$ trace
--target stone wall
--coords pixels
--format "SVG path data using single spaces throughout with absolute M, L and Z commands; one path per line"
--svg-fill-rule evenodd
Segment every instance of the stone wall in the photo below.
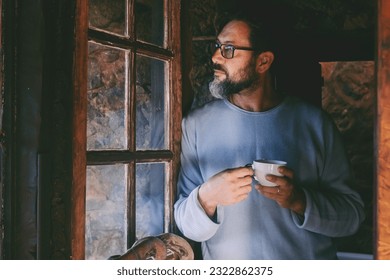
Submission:
M 372 253 L 373 221 L 373 214 L 374 152 L 374 119 L 376 99 L 376 89 L 374 67 L 374 61 L 358 61 L 354 62 L 338 62 L 322 63 L 322 72 L 324 80 L 322 106 L 331 115 L 342 135 L 357 181 L 356 190 L 361 194 L 366 206 L 366 219 L 358 233 L 352 238 L 342 238 L 338 240 L 341 249 L 348 251 L 356 251 L 364 253 Z

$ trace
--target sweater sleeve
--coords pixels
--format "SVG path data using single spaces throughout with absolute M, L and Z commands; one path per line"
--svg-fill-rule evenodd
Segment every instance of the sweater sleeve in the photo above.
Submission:
M 307 203 L 304 218 L 298 216 L 293 213 L 293 219 L 297 226 L 310 231 L 332 237 L 336 237 L 347 236 L 355 233 L 358 229 L 361 223 L 365 218 L 363 202 L 357 192 L 353 190 L 354 182 L 354 176 L 339 132 L 331 120 L 325 122 L 323 129 L 324 144 L 323 149 L 324 157 L 320 157 L 323 161 L 317 187 L 309 186 L 302 186 L 305 194 Z
M 200 204 L 198 197 L 199 186 L 204 182 L 199 166 L 196 150 L 196 135 L 193 121 L 184 118 L 182 126 L 183 133 L 182 140 L 181 165 L 178 182 L 178 198 L 174 207 L 174 213 L 175 221 L 179 229 L 186 237 L 199 242 L 207 240 L 213 236 L 219 227 L 219 220 L 221 219 L 223 210 L 222 207 L 217 208 L 218 217 L 215 221 L 209 218 Z

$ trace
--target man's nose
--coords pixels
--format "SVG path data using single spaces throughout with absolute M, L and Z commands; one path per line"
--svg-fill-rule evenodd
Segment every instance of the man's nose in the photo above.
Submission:
M 214 52 L 211 59 L 213 60 L 211 61 L 215 64 L 221 64 L 221 62 L 223 59 L 222 54 L 221 56 L 221 51 L 218 47 Z

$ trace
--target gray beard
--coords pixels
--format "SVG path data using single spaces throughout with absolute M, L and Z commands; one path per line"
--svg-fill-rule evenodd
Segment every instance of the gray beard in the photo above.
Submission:
M 219 82 L 214 79 L 214 80 L 209 83 L 209 89 L 211 94 L 214 98 L 221 99 L 227 98 L 224 82 Z
M 239 82 L 232 82 L 228 80 L 227 79 L 223 81 L 219 81 L 215 79 L 209 83 L 209 89 L 212 96 L 218 99 L 226 99 L 230 96 L 234 94 L 238 93 L 243 90 L 251 87 L 255 85 L 256 83 L 256 78 L 252 78 Z
M 241 78 L 241 80 L 237 82 L 234 82 L 230 80 L 229 76 L 225 70 L 226 76 L 226 80 L 220 81 L 215 78 L 209 84 L 209 89 L 212 96 L 218 99 L 226 99 L 230 96 L 238 93 L 245 89 L 249 88 L 254 87 L 259 83 L 258 79 L 259 79 L 255 70 L 255 61 L 253 58 L 246 67 L 240 70 L 238 74 Z M 214 65 L 215 69 L 223 70 L 220 65 Z

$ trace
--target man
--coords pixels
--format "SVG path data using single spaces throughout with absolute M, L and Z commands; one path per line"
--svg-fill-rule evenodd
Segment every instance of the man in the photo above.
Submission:
M 261 28 L 244 19 L 236 19 L 227 23 L 217 37 L 216 50 L 211 58 L 214 64 L 214 79 L 210 84 L 210 93 L 219 98 L 192 112 L 183 121 L 183 130 L 181 162 L 182 166 L 178 182 L 179 196 L 175 206 L 175 220 L 182 233 L 190 239 L 201 242 L 203 259 L 336 259 L 336 251 L 332 238 L 354 234 L 364 218 L 363 204 L 358 194 L 351 189 L 352 173 L 339 134 L 328 116 L 321 110 L 292 97 L 285 96 L 275 90 L 270 69 L 274 59 L 274 53 L 267 49 L 265 35 L 261 33 Z M 286 161 L 288 167 L 281 167 L 279 171 L 284 176 L 268 176 L 269 180 L 277 183 L 277 187 L 261 186 L 252 179 L 253 169 L 245 165 L 261 158 Z

